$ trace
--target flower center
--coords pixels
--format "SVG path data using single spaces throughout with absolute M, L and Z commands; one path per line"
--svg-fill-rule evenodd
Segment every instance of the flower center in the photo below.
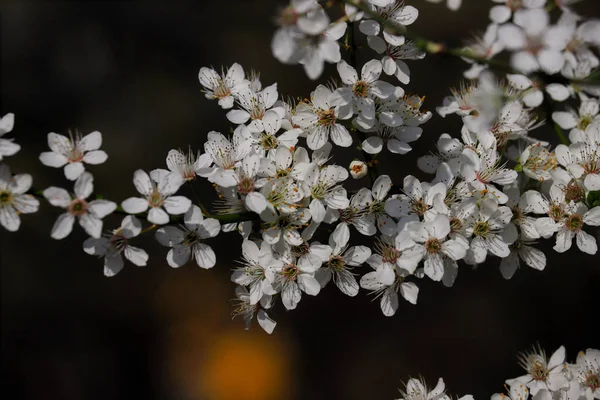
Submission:
M 566 228 L 572 231 L 577 232 L 583 227 L 583 219 L 581 215 L 577 214 L 573 214 L 569 216 L 568 216 L 566 222 L 565 220 L 565 224 Z
M 548 377 L 549 373 L 543 363 L 537 360 L 533 361 L 530 365 L 529 372 L 533 379 L 533 380 L 540 381 L 545 381 Z
M 583 131 L 585 131 L 590 124 L 591 124 L 593 120 L 591 116 L 587 115 L 586 116 L 582 116 L 578 124 L 578 128 L 582 130 Z
M 488 222 L 481 221 L 477 221 L 474 225 L 473 230 L 473 235 L 481 237 L 485 237 L 489 234 L 491 230 Z
M 342 257 L 335 255 L 337 256 L 331 256 L 328 262 L 328 267 L 334 271 L 339 271 L 343 269 L 345 265 L 345 261 Z
M 450 224 L 451 232 L 453 233 L 457 232 L 461 230 L 463 226 L 462 222 L 456 217 L 451 217 L 450 220 Z
M 289 281 L 295 281 L 299 272 L 298 267 L 294 264 L 287 264 L 281 272 L 281 274 L 283 278 Z
M 318 124 L 322 126 L 334 126 L 336 122 L 336 117 L 333 109 L 330 109 L 326 110 L 321 110 L 317 112 L 318 118 Z
M 370 85 L 366 82 L 361 80 L 354 83 L 352 90 L 356 97 L 367 97 L 368 93 L 368 90 Z
M 231 91 L 229 87 L 225 85 L 223 81 L 219 79 L 218 84 L 218 85 L 214 90 L 214 96 L 219 99 L 225 98 L 231 95 Z
M 579 185 L 576 181 L 572 180 L 563 190 L 565 194 L 565 198 L 566 202 L 574 201 L 575 202 L 579 202 L 585 199 L 585 192 L 583 187 Z
M 82 151 L 78 148 L 77 144 L 75 144 L 69 151 L 67 155 L 67 157 L 70 163 L 78 162 L 82 160 L 84 155 Z
M 595 371 L 590 370 L 588 371 L 587 371 L 585 376 L 584 385 L 588 387 L 593 391 L 600 388 L 600 370 L 599 372 L 595 372 Z
M 289 6 L 283 9 L 282 9 L 276 21 L 278 25 L 282 26 L 286 26 L 295 25 L 297 21 L 299 16 L 297 12 L 292 6 Z
M 12 192 L 5 190 L 1 191 L 0 192 L 0 207 L 2 207 L 7 206 L 11 204 L 13 200 L 13 196 Z
M 255 183 L 253 179 L 249 178 L 244 178 L 239 182 L 237 187 L 240 194 L 247 194 L 253 192 L 255 188 Z
M 84 215 L 87 209 L 87 203 L 85 200 L 79 199 L 74 199 L 70 204 L 68 208 L 69 212 L 73 215 L 75 216 L 79 216 Z
M 292 254 L 297 257 L 308 254 L 310 250 L 308 243 L 303 243 L 297 246 L 293 246 L 291 250 Z
M 150 207 L 159 207 L 163 205 L 164 203 L 164 199 L 162 195 L 155 186 L 152 193 L 146 198 Z
M 278 146 L 278 141 L 276 137 L 272 135 L 267 134 L 263 134 L 261 138 L 260 144 L 263 149 L 267 150 L 276 149 Z
M 438 238 L 432 237 L 426 241 L 425 246 L 426 251 L 430 254 L 436 254 L 440 252 L 442 247 L 442 245 Z
M 555 221 L 557 222 L 563 219 L 564 215 L 564 210 L 562 204 L 553 204 L 550 209 L 549 213 L 548 213 L 551 218 Z
M 513 11 L 515 11 L 521 8 L 522 8 L 522 0 L 507 0 L 505 5 Z
M 412 212 L 416 214 L 421 216 L 423 215 L 429 210 L 430 206 L 422 199 L 414 199 L 411 201 L 412 207 Z

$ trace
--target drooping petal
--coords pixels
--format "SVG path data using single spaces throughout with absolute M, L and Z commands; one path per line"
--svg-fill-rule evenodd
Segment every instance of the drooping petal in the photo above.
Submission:
M 161 225 L 167 224 L 170 220 L 169 216 L 166 211 L 159 207 L 151 207 L 148 213 L 148 221 L 154 224 Z
M 132 246 L 126 246 L 124 250 L 124 256 L 132 263 L 137 266 L 145 266 L 149 258 L 147 252 L 142 249 Z
M 62 213 L 57 219 L 52 229 L 51 233 L 51 237 L 58 240 L 62 239 L 66 237 L 71 233 L 75 219 L 73 215 L 69 213 Z
M 91 236 L 98 239 L 101 235 L 102 229 L 103 224 L 101 219 L 90 213 L 87 212 L 79 216 L 79 222 L 81 226 L 85 231 L 87 233 Z
M 64 172 L 65 176 L 67 179 L 72 181 L 77 179 L 84 173 L 85 169 L 85 168 L 82 162 L 73 162 L 75 163 L 70 163 L 65 166 L 64 168 Z
M 208 269 L 212 268 L 216 263 L 216 256 L 214 252 L 210 246 L 203 243 L 196 243 L 194 246 L 194 256 L 197 263 L 201 268 Z

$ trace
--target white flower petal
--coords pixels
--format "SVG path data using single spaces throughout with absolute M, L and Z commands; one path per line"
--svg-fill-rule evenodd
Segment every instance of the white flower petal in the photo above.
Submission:
M 165 200 L 163 205 L 165 209 L 169 214 L 174 215 L 178 215 L 186 213 L 190 208 L 192 204 L 190 199 L 186 197 L 182 196 L 170 196 Z
M 108 156 L 105 151 L 99 150 L 94 150 L 96 151 L 91 151 L 85 154 L 82 160 L 83 162 L 94 165 L 101 164 L 105 162 L 107 160 Z
M 144 212 L 148 209 L 148 201 L 145 199 L 132 197 L 125 200 L 121 203 L 122 208 L 129 214 L 136 214 Z
M 148 216 L 148 221 L 154 224 L 161 225 L 168 223 L 170 219 L 169 216 L 166 211 L 159 207 L 154 207 L 149 209 Z
M 64 189 L 56 187 L 50 187 L 44 190 L 43 194 L 50 204 L 54 206 L 63 208 L 67 208 L 71 202 L 71 197 L 68 192 Z
M 62 167 L 68 163 L 67 157 L 59 153 L 53 152 L 44 152 L 40 154 L 39 158 L 42 163 L 47 166 L 57 168 Z
M 51 233 L 51 237 L 58 240 L 67 237 L 71 233 L 75 219 L 73 215 L 69 213 L 62 213 L 57 219 L 52 229 Z
M 64 168 L 64 172 L 65 176 L 67 179 L 72 181 L 77 179 L 84 173 L 85 169 L 85 168 L 82 162 L 73 162 L 75 163 L 70 163 L 65 166 Z
M 198 265 L 202 268 L 209 269 L 213 267 L 216 263 L 216 256 L 214 252 L 211 247 L 203 243 L 196 243 L 194 246 L 194 256 Z
M 126 246 L 124 250 L 124 256 L 132 263 L 137 266 L 145 266 L 149 258 L 147 252 L 142 249 L 136 247 L 130 246 Z
M 90 213 L 87 212 L 79 216 L 79 223 L 86 232 L 86 233 L 95 238 L 99 238 L 101 236 L 103 223 L 101 219 Z

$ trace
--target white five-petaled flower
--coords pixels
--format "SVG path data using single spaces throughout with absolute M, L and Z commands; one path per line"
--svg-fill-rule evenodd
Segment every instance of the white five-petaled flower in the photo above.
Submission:
M 320 291 L 320 286 L 314 275 L 321 265 L 321 261 L 317 256 L 310 254 L 306 254 L 297 258 L 289 252 L 285 252 L 279 259 L 282 261 L 282 266 L 276 269 L 275 281 L 273 285 L 276 291 L 281 292 L 282 302 L 286 309 L 290 310 L 295 309 L 300 300 L 303 292 L 309 295 L 316 296 Z
M 275 83 L 258 92 L 254 92 L 250 87 L 245 87 L 239 92 L 237 100 L 242 109 L 235 109 L 228 112 L 226 116 L 229 121 L 236 124 L 246 124 L 249 120 L 248 129 L 252 132 L 259 133 L 264 131 L 263 117 L 265 117 L 270 109 L 274 106 L 278 98 L 277 83 Z M 285 108 L 279 105 L 272 110 L 280 118 L 285 117 Z M 266 123 L 274 124 L 273 119 L 269 119 Z
M 114 276 L 120 272 L 124 266 L 123 256 L 137 266 L 145 266 L 149 257 L 145 250 L 129 245 L 128 240 L 139 235 L 142 230 L 142 222 L 134 216 L 130 215 L 124 218 L 119 228 L 114 230 L 105 236 L 98 238 L 88 238 L 83 244 L 83 250 L 88 254 L 104 257 L 104 275 L 108 277 Z
M 506 23 L 499 27 L 499 36 L 506 49 L 514 52 L 511 58 L 511 65 L 525 75 L 540 69 L 549 74 L 554 74 L 560 71 L 565 62 L 562 52 L 564 46 L 562 38 L 566 33 L 558 27 L 551 27 L 549 13 L 542 8 L 521 9 L 514 13 L 513 23 Z
M 206 269 L 212 268 L 216 262 L 216 257 L 214 252 L 211 247 L 203 242 L 205 239 L 217 236 L 220 231 L 221 226 L 218 220 L 211 218 L 204 219 L 202 212 L 198 206 L 192 205 L 184 215 L 184 224 L 179 227 L 173 226 L 165 226 L 158 229 L 156 233 L 157 240 L 162 244 L 171 248 L 167 255 L 167 261 L 170 266 L 174 268 L 180 267 L 184 265 L 191 259 L 195 260 L 199 267 Z
M 398 291 L 408 301 L 412 304 L 416 304 L 419 290 L 416 284 L 412 282 L 406 282 L 405 280 L 410 274 L 418 262 L 414 263 L 410 260 L 401 259 L 402 252 L 397 249 L 394 243 L 394 238 L 383 235 L 376 245 L 377 254 L 372 254 L 366 261 L 375 271 L 367 273 L 360 279 L 360 286 L 367 290 L 371 290 L 376 297 L 375 298 L 381 297 L 380 302 L 380 308 L 385 316 L 393 316 L 398 308 L 399 304 Z M 408 235 L 405 231 L 403 234 Z
M 562 346 L 553 353 L 549 360 L 548 360 L 543 350 L 536 350 L 521 355 L 519 360 L 521 365 L 527 372 L 527 374 L 517 378 L 507 380 L 506 383 L 511 386 L 515 384 L 525 384 L 530 390 L 531 394 L 535 396 L 539 391 L 544 389 L 552 391 L 558 390 L 567 386 L 568 382 L 564 374 L 565 347 Z
M 443 199 L 446 195 L 446 186 L 442 181 L 433 185 L 426 182 L 421 183 L 418 179 L 411 175 L 407 175 L 403 181 L 403 188 L 404 194 L 401 194 L 394 198 L 389 199 L 385 204 L 385 209 L 388 214 L 393 217 L 398 218 L 406 217 L 412 215 L 422 217 L 426 220 L 432 220 L 436 213 L 436 211 L 433 206 L 435 197 L 439 195 Z
M 297 63 L 302 64 L 307 75 L 310 79 L 315 80 L 322 74 L 324 67 L 324 62 L 335 63 L 339 62 L 341 58 L 340 48 L 337 41 L 343 36 L 348 25 L 344 22 L 335 22 L 323 29 L 315 29 L 316 33 L 306 34 L 296 29 L 289 29 L 283 28 L 276 31 L 271 44 L 272 52 L 275 58 L 284 63 L 290 64 Z M 315 26 L 315 28 L 322 28 L 320 21 Z M 325 14 L 322 8 L 317 14 Z
M 577 357 L 576 364 L 569 365 L 569 369 L 575 377 L 580 387 L 582 394 L 588 400 L 596 399 L 600 398 L 600 350 L 588 348 L 585 352 L 580 352 Z
M 418 10 L 414 7 L 409 5 L 405 5 L 403 1 L 396 0 L 388 3 L 384 6 L 379 6 L 374 3 L 370 8 L 378 14 L 382 20 L 393 23 L 402 27 L 408 26 L 415 22 L 419 14 Z M 376 36 L 380 33 L 381 29 L 380 23 L 372 19 L 368 19 L 364 18 L 359 25 L 359 30 L 364 34 L 368 36 Z M 384 27 L 383 36 L 386 42 L 392 45 L 398 46 L 403 44 L 405 40 L 404 36 L 401 36 L 401 32 Z
M 262 242 L 260 246 L 256 243 L 250 240 L 244 240 L 242 244 L 242 255 L 243 259 L 240 263 L 242 266 L 235 269 L 230 279 L 239 285 L 249 288 L 249 300 L 251 305 L 255 305 L 262 299 L 264 295 L 270 296 L 276 294 L 272 286 L 275 279 L 275 270 L 280 270 L 283 266 L 282 261 L 274 258 L 271 246 L 267 242 Z
M 237 302 L 232 313 L 233 317 L 239 316 L 243 317 L 246 325 L 245 329 L 248 330 L 252 320 L 256 313 L 258 322 L 261 327 L 266 333 L 271 334 L 275 328 L 277 323 L 272 319 L 269 316 L 264 309 L 269 309 L 272 305 L 272 297 L 268 295 L 263 296 L 260 301 L 260 304 L 252 304 L 250 300 L 250 295 L 247 289 L 242 286 L 238 286 L 235 290 L 236 298 Z
M 583 179 L 583 184 L 586 189 L 591 191 L 600 190 L 600 145 L 596 144 L 591 144 L 584 142 L 576 142 L 568 146 L 560 144 L 556 147 L 555 152 L 558 163 L 562 166 L 576 179 Z
M 172 175 L 166 170 L 155 170 L 151 171 L 150 176 L 143 170 L 136 170 L 134 173 L 133 182 L 138 192 L 143 195 L 143 198 L 137 197 L 131 197 L 122 202 L 122 207 L 127 213 L 134 214 L 142 213 L 150 209 L 148 215 L 148 221 L 154 224 L 161 225 L 165 224 L 169 222 L 169 214 L 174 215 L 184 214 L 191 207 L 191 201 L 187 198 L 183 196 L 172 196 L 180 188 L 184 181 L 176 175 Z
M 332 165 L 327 166 L 320 170 L 316 164 L 312 163 L 305 173 L 305 177 L 302 186 L 305 193 L 305 197 L 312 198 L 311 202 L 309 206 L 313 221 L 318 222 L 322 222 L 326 214 L 325 204 L 333 209 L 343 210 L 348 207 L 349 203 L 345 187 L 337 184 L 348 178 L 348 171 L 344 168 L 340 166 Z
M 354 296 L 358 293 L 359 287 L 354 274 L 351 272 L 353 268 L 359 266 L 365 262 L 371 254 L 371 250 L 365 246 L 355 246 L 348 248 L 348 244 L 350 237 L 350 230 L 346 224 L 338 224 L 336 228 L 330 236 L 328 245 L 322 245 L 314 242 L 310 247 L 311 252 L 319 257 L 324 264 L 316 273 L 315 277 L 319 282 L 322 289 L 332 279 L 341 292 L 349 296 Z
M 426 53 L 422 50 L 413 42 L 407 42 L 398 46 L 394 46 L 387 44 L 380 36 L 367 36 L 368 45 L 379 54 L 383 55 L 381 61 L 384 73 L 388 75 L 393 75 L 402 83 L 407 85 L 410 81 L 410 71 L 408 65 L 402 60 L 416 60 L 423 59 Z
M 484 198 L 480 203 L 479 212 L 472 215 L 467 222 L 468 226 L 466 232 L 469 237 L 472 237 L 469 250 L 464 260 L 468 264 L 473 265 L 483 263 L 487 256 L 488 252 L 494 255 L 502 258 L 507 257 L 510 253 L 509 245 L 513 243 L 517 238 L 517 232 L 514 225 L 510 224 L 512 216 L 512 212 L 507 206 L 499 206 L 497 201 L 489 198 Z
M 14 113 L 9 113 L 0 118 L 0 161 L 2 161 L 4 156 L 11 156 L 17 153 L 20 149 L 20 145 L 14 143 L 12 139 L 3 138 L 4 134 L 11 132 L 14 126 Z
M 529 395 L 529 391 L 528 387 L 521 383 L 516 382 L 509 386 L 509 394 L 497 393 L 491 396 L 491 400 L 528 400 Z
M 249 82 L 244 77 L 244 72 L 241 65 L 235 63 L 224 73 L 218 74 L 214 69 L 203 67 L 200 69 L 198 77 L 201 85 L 205 88 L 204 92 L 207 99 L 218 99 L 218 104 L 224 109 L 228 109 L 233 107 L 235 98 L 243 88 L 249 86 Z
M 9 231 L 17 231 L 20 226 L 20 219 L 19 214 L 33 213 L 37 211 L 39 207 L 39 201 L 31 195 L 25 193 L 30 189 L 32 182 L 32 177 L 28 174 L 19 174 L 12 176 L 10 169 L 7 165 L 3 164 L 0 167 L 0 224 Z
M 64 189 L 56 187 L 50 187 L 43 191 L 43 195 L 52 205 L 66 209 L 66 212 L 60 215 L 54 225 L 51 232 L 51 237 L 55 239 L 63 239 L 71 233 L 76 216 L 80 224 L 87 233 L 94 238 L 100 238 L 103 224 L 102 219 L 113 212 L 117 206 L 114 202 L 100 199 L 89 202 L 85 200 L 93 193 L 93 178 L 92 174 L 84 171 L 74 183 L 74 198 Z
M 505 204 L 508 198 L 503 192 L 496 188 L 493 184 L 507 185 L 515 181 L 518 175 L 516 171 L 504 167 L 498 153 L 494 147 L 484 151 L 479 155 L 470 148 L 465 148 L 462 153 L 462 165 L 461 172 L 463 177 L 470 185 L 474 190 L 485 196 L 490 193 L 497 199 L 500 204 Z
M 337 145 L 341 147 L 350 147 L 352 144 L 352 137 L 348 131 L 338 120 L 349 119 L 352 115 L 352 108 L 350 104 L 342 105 L 344 101 L 339 93 L 339 89 L 333 92 L 323 85 L 319 85 L 311 95 L 311 104 L 302 103 L 297 106 L 296 113 L 292 121 L 303 129 L 307 135 L 307 145 L 312 150 L 316 150 L 322 147 L 327 143 L 329 138 Z
M 569 130 L 569 137 L 572 142 L 577 142 L 584 141 L 583 139 L 588 129 L 600 125 L 600 107 L 597 99 L 581 96 L 581 103 L 578 111 L 573 110 L 552 112 L 552 119 L 563 129 Z
M 240 125 L 234 132 L 231 141 L 222 134 L 218 132 L 212 131 L 208 133 L 208 139 L 204 144 L 205 152 L 211 156 L 214 163 L 215 164 L 209 167 L 200 168 L 195 172 L 200 176 L 208 178 L 209 181 L 223 187 L 231 187 L 237 184 L 235 169 L 240 164 L 241 160 L 251 152 L 253 143 L 244 136 L 245 126 Z
M 401 398 L 397 400 L 450 400 L 449 396 L 445 394 L 445 384 L 442 378 L 439 379 L 434 389 L 430 390 L 427 387 L 424 381 L 412 378 L 407 383 L 405 389 L 401 391 Z
M 555 170 L 558 164 L 555 154 L 550 152 L 540 142 L 529 144 L 521 154 L 518 160 L 521 165 L 526 176 L 539 181 L 544 181 L 552 178 L 551 172 Z
M 100 132 L 94 131 L 83 137 L 78 133 L 73 137 L 67 138 L 66 136 L 51 132 L 48 135 L 48 145 L 52 151 L 41 153 L 39 158 L 42 163 L 47 166 L 57 168 L 64 167 L 64 172 L 67 179 L 72 180 L 76 180 L 85 170 L 84 163 L 95 165 L 104 163 L 108 156 L 104 151 L 98 150 L 102 143 L 102 136 Z
M 549 216 L 537 220 L 535 226 L 541 236 L 547 238 L 556 232 L 556 243 L 553 249 L 560 253 L 564 252 L 570 249 L 574 238 L 580 251 L 592 255 L 596 254 L 598 248 L 595 237 L 583 231 L 584 225 L 593 226 L 600 226 L 600 205 L 589 210 L 583 203 L 566 202 L 564 192 L 553 185 L 551 189 L 552 203 L 544 200 L 540 208 L 544 209 Z
M 397 246 L 400 249 L 405 249 L 403 255 L 409 255 L 410 259 L 414 255 L 417 262 L 424 258 L 424 273 L 433 280 L 440 281 L 444 275 L 444 263 L 446 258 L 456 261 L 462 259 L 466 254 L 469 244 L 465 241 L 451 239 L 446 240 L 451 231 L 450 224 L 450 219 L 445 215 L 436 215 L 433 220 L 424 222 L 411 222 L 407 224 L 407 230 L 411 236 L 398 235 Z
M 520 9 L 533 9 L 545 7 L 546 0 L 498 0 L 491 0 L 495 3 L 500 4 L 491 8 L 489 14 L 490 19 L 495 23 L 502 24 L 509 20 L 514 12 Z
M 213 162 L 212 158 L 208 153 L 200 154 L 199 150 L 197 156 L 190 150 L 187 155 L 180 150 L 169 150 L 166 160 L 167 167 L 170 172 L 185 181 L 193 181 L 196 177 L 197 171 L 203 168 L 208 168 Z
M 375 123 L 375 97 L 382 99 L 386 99 L 393 95 L 395 91 L 395 87 L 389 83 L 379 80 L 382 70 L 382 63 L 377 60 L 371 60 L 362 67 L 360 79 L 358 76 L 356 69 L 342 59 L 337 65 L 337 69 L 343 83 L 349 86 L 338 89 L 339 94 L 344 98 L 346 104 L 351 104 L 354 110 L 358 115 L 356 122 L 359 126 L 365 129 L 371 128 Z

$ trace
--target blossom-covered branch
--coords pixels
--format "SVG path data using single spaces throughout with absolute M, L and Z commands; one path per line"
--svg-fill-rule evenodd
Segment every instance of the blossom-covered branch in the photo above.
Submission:
M 13 175 L 5 163 L 0 166 L 0 224 L 10 232 L 19 229 L 21 215 L 38 211 L 40 197 L 61 210 L 49 236 L 58 240 L 68 237 L 77 222 L 90 237 L 83 243 L 84 252 L 104 258 L 104 275 L 113 276 L 123 269 L 126 259 L 139 266 L 147 264 L 149 255 L 135 244 L 136 236 L 151 232 L 166 251 L 166 264 L 178 268 L 191 261 L 206 270 L 216 265 L 216 255 L 210 245 L 212 238 L 224 234 L 241 247 L 241 258 L 230 279 L 237 285 L 235 315 L 242 315 L 248 325 L 255 316 L 263 329 L 271 334 L 277 323 L 266 313 L 279 304 L 288 311 L 296 308 L 303 295 L 316 296 L 329 285 L 352 297 L 363 288 L 377 298 L 383 315 L 392 316 L 401 307 L 399 298 L 416 305 L 421 278 L 452 286 L 461 268 L 483 264 L 490 257 L 500 257 L 500 275 L 509 280 L 521 266 L 544 270 L 547 255 L 537 247 L 542 239 L 554 240 L 554 252 L 567 252 L 575 242 L 578 250 L 593 256 L 598 246 L 591 230 L 600 225 L 600 119 L 597 86 L 583 84 L 597 69 L 600 21 L 582 19 L 564 5 L 553 24 L 542 0 L 517 3 L 494 0 L 489 28 L 460 54 L 471 65 L 464 75 L 470 80 L 455 88 L 436 110 L 440 117 L 455 118 L 463 124 L 459 132 L 440 132 L 435 149 L 418 159 L 418 168 L 431 177 L 421 180 L 410 174 L 399 179 L 385 173 L 375 157 L 384 150 L 399 158 L 410 151 L 434 113 L 423 110 L 424 96 L 405 94 L 413 63 L 423 62 L 427 52 L 455 51 L 415 36 L 404 29 L 418 19 L 418 8 L 395 0 L 346 1 L 346 15 L 334 21 L 316 0 L 294 0 L 277 16 L 278 26 L 271 44 L 275 58 L 286 64 L 301 64 L 310 79 L 320 78 L 326 63 L 335 63 L 338 71 L 333 83 L 316 85 L 307 99 L 295 101 L 279 93 L 277 83 L 263 81 L 237 63 L 219 71 L 202 66 L 197 77 L 207 100 L 217 100 L 233 133 L 207 132 L 201 151 L 169 150 L 164 168 L 134 171 L 132 181 L 138 195 L 116 202 L 94 194 L 94 180 L 87 168 L 107 161 L 100 132 L 70 136 L 48 133 L 48 151 L 40 154 L 40 162 L 52 168 L 63 168 L 69 189 L 49 185 L 43 191 L 31 190 L 32 178 L 26 174 Z M 21 148 L 5 136 L 13 130 L 14 116 L 8 113 L 0 122 L 0 157 L 11 157 Z M 363 33 L 375 57 L 358 66 L 355 48 L 344 61 L 340 44 L 352 49 L 356 32 Z M 554 147 L 539 134 L 546 118 L 568 134 L 568 142 Z M 214 187 L 217 200 L 207 208 L 197 193 L 196 184 L 204 179 Z M 504 51 L 510 59 L 510 72 L 500 77 L 491 74 L 494 57 Z M 114 213 L 126 214 L 118 226 L 103 233 L 106 217 Z M 335 164 L 341 150 L 357 158 L 349 167 Z M 348 178 L 356 179 L 360 189 L 348 191 Z

